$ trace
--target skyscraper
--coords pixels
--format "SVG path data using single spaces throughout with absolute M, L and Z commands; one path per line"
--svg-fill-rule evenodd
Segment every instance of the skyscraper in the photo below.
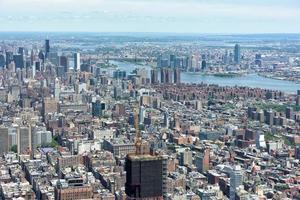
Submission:
M 152 69 L 151 72 L 151 84 L 157 84 L 158 82 L 158 71 L 156 69 Z
M 45 41 L 45 58 L 48 58 L 50 51 L 50 41 L 51 40 L 47 39 Z
M 54 96 L 57 103 L 58 102 L 60 97 L 60 91 L 61 91 L 59 79 L 57 77 L 55 80 Z
M 8 65 L 13 61 L 13 53 L 11 52 L 6 52 L 6 66 L 8 69 Z
M 165 68 L 161 68 L 161 74 L 160 72 L 161 77 L 160 81 L 162 84 L 165 83 L 166 79 L 165 81 L 166 77 L 166 69 Z
M 9 146 L 8 146 L 9 144 L 8 139 L 9 141 L 8 128 L 6 127 L 0 127 L 0 154 L 1 156 L 5 153 L 9 151 Z
M 24 58 L 22 54 L 17 54 L 19 55 L 13 55 L 13 60 L 15 64 L 17 70 L 19 67 L 19 69 L 23 69 L 24 67 Z
M 203 173 L 207 171 L 208 169 L 209 171 L 209 150 L 205 150 L 204 152 L 196 157 L 195 162 L 197 168 L 199 172 Z
M 100 100 L 96 100 L 96 102 L 93 102 L 92 105 L 92 116 L 95 117 L 101 117 L 102 115 L 102 106 Z
M 232 171 L 230 177 L 230 200 L 235 200 L 235 196 L 236 194 L 237 188 L 243 184 L 243 173 L 240 166 L 238 165 L 236 166 L 232 169 Z
M 0 54 L 0 67 L 4 67 L 6 63 L 5 62 L 5 56 L 2 54 Z
M 180 69 L 176 68 L 174 70 L 174 83 L 176 84 L 180 84 L 181 80 L 181 73 Z
M 134 124 L 136 132 L 135 142 L 135 146 L 136 150 L 135 154 L 130 154 L 126 156 L 125 163 L 126 176 L 125 191 L 128 199 L 136 200 L 137 199 L 144 199 L 163 200 L 163 190 L 163 158 L 159 156 L 153 156 L 145 153 L 143 149 L 144 145 L 143 145 L 139 130 L 137 112 L 138 112 L 136 108 L 134 116 Z
M 81 66 L 80 59 L 80 53 L 74 53 L 74 70 L 80 70 L 80 64 Z
M 60 66 L 63 66 L 64 68 L 64 72 L 68 72 L 68 57 L 63 55 L 59 57 L 61 58 L 59 60 L 60 64 L 59 62 Z
M 163 173 L 163 162 L 162 164 L 163 159 L 161 157 L 148 155 L 128 155 L 126 158 L 125 171 L 126 169 L 126 176 L 125 191 L 129 199 L 156 199 L 158 200 L 162 199 L 163 193 L 162 191 L 163 187 L 162 179 Z
M 18 127 L 17 143 L 18 153 L 19 154 L 30 152 L 32 147 L 31 138 L 31 126 L 27 127 L 28 126 L 21 126 L 23 127 Z
M 166 69 L 165 78 L 165 83 L 170 84 L 172 83 L 172 77 L 173 73 L 172 75 L 172 69 L 168 68 Z
M 241 59 L 240 45 L 238 44 L 236 44 L 234 50 L 234 62 L 237 64 L 239 64 Z

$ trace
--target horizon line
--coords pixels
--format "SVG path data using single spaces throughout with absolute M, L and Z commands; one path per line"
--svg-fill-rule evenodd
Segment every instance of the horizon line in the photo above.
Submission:
M 242 33 L 244 32 L 238 33 L 223 33 L 221 32 L 217 33 L 191 32 L 168 32 L 150 31 L 146 32 L 138 31 L 34 31 L 21 31 L 11 30 L 3 31 L 4 30 L 0 31 L 0 35 L 2 33 L 76 33 L 95 34 L 168 34 L 187 35 L 218 35 L 222 36 L 227 35 L 231 36 L 232 35 L 300 35 L 300 32 L 289 32 L 285 33 L 279 32 L 256 32 L 250 33 L 252 32 L 246 33 Z

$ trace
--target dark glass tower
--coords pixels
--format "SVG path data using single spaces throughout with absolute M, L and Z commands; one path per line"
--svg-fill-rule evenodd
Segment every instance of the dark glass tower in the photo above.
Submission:
M 234 50 L 234 60 L 236 64 L 239 64 L 241 59 L 241 52 L 240 45 L 238 44 L 236 44 Z
M 45 58 L 48 58 L 50 51 L 50 43 L 49 39 L 46 39 L 45 42 Z
M 126 158 L 125 168 L 126 172 L 126 178 L 125 191 L 127 195 L 128 199 L 135 199 L 133 200 L 140 199 L 162 199 L 163 193 L 163 160 L 160 156 L 142 155 L 128 155 Z

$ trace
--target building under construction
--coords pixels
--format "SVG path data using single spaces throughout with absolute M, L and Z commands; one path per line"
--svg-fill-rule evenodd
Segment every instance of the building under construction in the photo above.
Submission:
M 127 155 L 125 164 L 126 176 L 125 190 L 128 200 L 163 200 L 163 191 L 163 157 L 151 155 L 147 152 L 143 151 L 143 145 L 139 130 L 138 129 L 138 120 L 137 112 L 135 112 L 135 123 L 136 135 L 135 142 L 136 150 L 135 154 L 131 154 Z
M 126 172 L 126 178 L 125 191 L 128 197 L 128 199 L 132 199 L 136 200 L 141 199 L 146 200 L 162 199 L 163 193 L 163 169 L 162 164 L 163 160 L 160 156 L 142 155 L 128 155 L 126 158 L 126 162 L 125 166 Z

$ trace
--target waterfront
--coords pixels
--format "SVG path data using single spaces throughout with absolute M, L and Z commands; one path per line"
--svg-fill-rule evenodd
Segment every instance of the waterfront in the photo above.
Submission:
M 263 77 L 256 74 L 247 74 L 243 76 L 229 77 L 219 77 L 211 75 L 205 75 L 183 72 L 181 76 L 181 81 L 184 83 L 199 83 L 216 84 L 222 86 L 245 86 L 255 88 L 262 88 L 266 89 L 279 90 L 288 93 L 296 93 L 297 90 L 300 89 L 300 84 L 291 81 L 279 80 Z M 117 65 L 119 70 L 124 70 L 128 73 L 132 72 L 136 68 L 144 68 L 150 71 L 151 67 L 149 66 L 143 66 L 132 63 L 124 62 L 111 61 L 111 63 Z

